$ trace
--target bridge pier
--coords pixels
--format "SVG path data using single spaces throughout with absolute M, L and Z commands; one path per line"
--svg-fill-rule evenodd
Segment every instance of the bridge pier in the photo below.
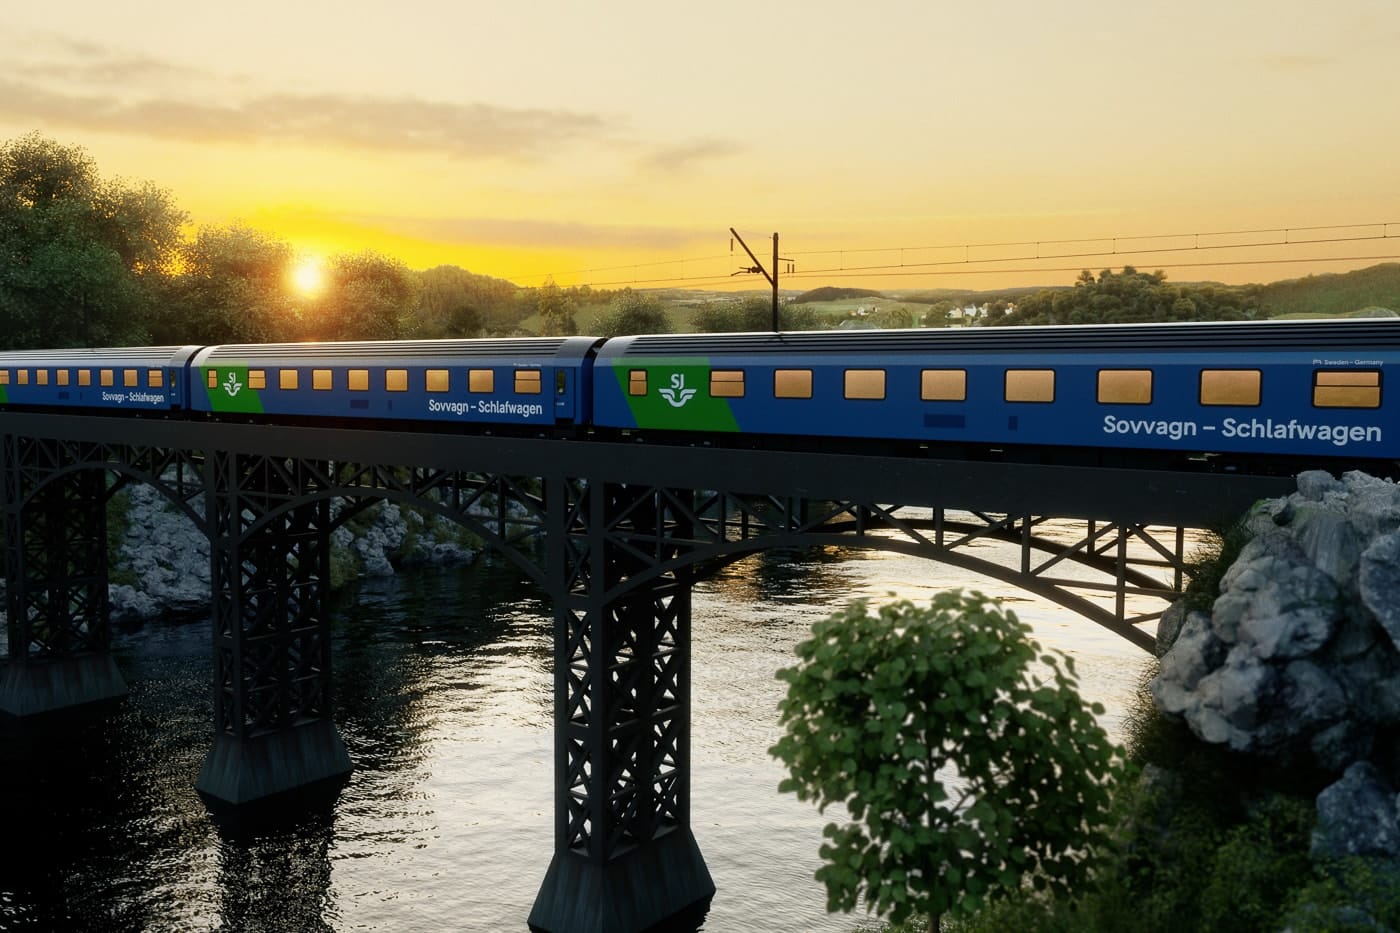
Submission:
M 108 619 L 105 476 L 100 470 L 84 469 L 52 476 L 28 468 L 32 459 L 44 460 L 46 469 L 53 470 L 56 451 L 35 458 L 36 448 L 44 443 L 7 435 L 2 440 L 3 477 L 4 557 L 9 658 L 0 672 L 0 715 L 22 718 L 124 697 L 128 689 L 111 655 Z
M 550 480 L 550 564 L 567 588 L 555 601 L 556 773 L 556 843 L 554 855 L 528 921 L 532 929 L 555 933 L 636 933 L 706 902 L 716 890 L 690 828 L 690 641 L 691 579 L 662 567 L 674 553 L 672 538 L 679 530 L 659 491 L 598 483 L 580 487 Z
M 333 721 L 331 694 L 330 629 L 324 602 L 329 578 L 329 498 L 306 499 L 325 479 L 324 463 L 221 452 L 208 457 L 205 466 L 210 518 L 215 673 L 215 737 L 196 784 L 197 790 L 216 803 L 239 805 L 260 801 L 290 791 L 343 779 L 351 770 L 350 760 Z

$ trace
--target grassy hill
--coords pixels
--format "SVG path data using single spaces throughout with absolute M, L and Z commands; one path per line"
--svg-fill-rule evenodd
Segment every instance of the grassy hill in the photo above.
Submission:
M 1392 316 L 1400 311 L 1400 263 L 1385 263 L 1352 272 L 1316 275 L 1259 286 L 1255 286 L 1261 306 L 1271 317 L 1300 318 L 1338 316 Z

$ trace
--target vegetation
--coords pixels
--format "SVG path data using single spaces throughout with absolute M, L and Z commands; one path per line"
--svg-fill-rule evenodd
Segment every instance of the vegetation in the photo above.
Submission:
M 1007 324 L 1082 324 L 1238 320 L 1262 317 L 1257 300 L 1242 290 L 1216 285 L 1169 285 L 1163 272 L 1142 273 L 1128 265 L 1119 274 L 1106 269 L 1096 277 L 1086 270 L 1082 273 L 1072 289 L 1045 289 L 1025 298 L 998 322 Z
M 792 304 L 826 302 L 852 298 L 872 297 L 877 298 L 884 297 L 881 292 L 867 289 L 824 286 L 805 292 L 790 300 Z
M 1103 709 L 1083 704 L 1069 657 L 1041 653 L 1025 625 L 978 594 L 941 593 L 927 610 L 902 601 L 870 613 L 862 601 L 813 627 L 813 637 L 797 647 L 800 664 L 777 673 L 789 686 L 779 711 L 787 732 L 771 750 L 791 771 L 780 789 L 825 806 L 844 803 L 854 823 L 827 825 L 817 878 L 826 884 L 829 910 L 850 911 L 860 904 L 899 923 L 918 912 L 932 918 L 928 929 L 936 929 L 939 915 L 974 912 L 992 891 L 1017 889 L 1026 876 L 1038 887 L 1065 894 L 1084 880 L 1089 863 L 1084 853 L 1103 843 L 1110 788 L 1122 774 L 1122 756 L 1093 717 Z
M 1287 316 L 1304 316 L 1308 317 L 1350 315 L 1365 311 L 1371 313 L 1400 312 L 1400 263 L 1386 263 L 1342 274 L 1317 275 L 1254 287 L 1261 307 L 1272 317 Z

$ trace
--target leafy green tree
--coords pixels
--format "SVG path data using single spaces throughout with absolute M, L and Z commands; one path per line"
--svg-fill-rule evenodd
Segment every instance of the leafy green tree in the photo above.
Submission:
M 537 312 L 542 320 L 542 334 L 546 336 L 565 336 L 577 334 L 577 326 L 574 315 L 575 305 L 574 296 L 561 291 L 551 278 L 538 289 L 537 302 Z
M 414 321 L 407 329 L 417 337 L 471 337 L 486 333 L 505 335 L 513 333 L 522 319 L 532 313 L 534 309 L 522 309 L 517 301 L 518 288 L 508 281 L 474 273 L 457 266 L 442 265 L 417 273 L 419 302 L 413 314 Z
M 697 331 L 709 333 L 740 332 L 764 332 L 772 330 L 772 307 L 771 298 L 751 296 L 738 301 L 713 302 L 697 311 L 694 320 Z M 815 310 L 809 306 L 791 303 L 779 307 L 779 327 L 784 330 L 810 330 L 819 326 L 819 320 Z
M 329 260 L 326 287 L 315 299 L 309 301 L 303 316 L 303 335 L 306 339 L 330 341 L 349 340 L 390 340 L 401 336 L 410 325 L 411 314 L 418 302 L 418 281 L 403 262 L 366 249 L 360 253 L 335 255 Z
M 870 612 L 862 601 L 814 626 L 812 638 L 797 647 L 800 664 L 777 672 L 789 689 L 779 708 L 786 733 L 770 750 L 792 774 L 779 786 L 821 806 L 844 803 L 854 823 L 826 825 L 817 878 L 826 884 L 829 910 L 851 911 L 862 899 L 868 909 L 899 923 L 916 913 L 930 917 L 929 931 L 936 930 L 940 915 L 974 912 L 993 889 L 1017 889 L 1025 875 L 1037 886 L 1064 892 L 1087 876 L 1089 854 L 1105 842 L 1111 787 L 1123 773 L 1123 755 L 1093 718 L 1103 707 L 1086 705 L 1079 696 L 1071 659 L 1059 653 L 1042 654 L 1025 625 L 981 595 L 939 594 L 927 610 L 902 601 Z
M 227 227 L 201 227 L 193 239 L 180 246 L 181 273 L 169 282 L 152 325 L 152 339 L 159 344 L 207 344 L 280 341 L 296 339 L 301 325 L 287 285 L 287 273 L 293 258 L 292 246 L 264 232 L 235 224 Z
M 599 323 L 595 329 L 598 336 L 609 337 L 636 334 L 665 334 L 673 331 L 669 317 L 660 299 L 652 295 L 645 295 L 629 289 L 624 290 L 614 301 L 609 312 Z
M 102 180 L 92 159 L 80 147 L 68 147 L 34 133 L 0 145 L 0 293 L 0 345 L 11 347 L 59 347 L 146 342 L 148 317 L 167 275 L 186 215 L 176 207 L 168 193 L 152 186 Z
M 1163 272 L 1144 273 L 1126 265 L 1119 274 L 1105 269 L 1097 276 L 1085 269 L 1070 289 L 1045 289 L 1024 298 L 998 323 L 1015 324 L 1081 324 L 1218 320 L 1242 320 L 1259 316 L 1259 303 L 1255 290 L 1213 285 L 1169 285 Z

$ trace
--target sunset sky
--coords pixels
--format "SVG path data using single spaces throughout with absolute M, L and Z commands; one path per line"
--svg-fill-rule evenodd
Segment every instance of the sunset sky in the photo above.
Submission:
M 714 286 L 748 260 L 729 251 L 733 225 L 767 264 L 774 230 L 796 269 L 784 286 L 863 285 L 884 289 L 1066 283 L 1083 267 L 1164 267 L 1172 280 L 1264 281 L 1400 259 L 1400 5 L 1394 0 L 1175 0 L 1171 3 L 1074 0 L 803 2 L 426 2 L 69 2 L 54 0 L 0 11 L 0 140 L 37 130 L 61 143 L 85 147 L 103 173 L 167 187 L 197 225 L 243 222 L 281 236 L 306 255 L 375 249 L 422 269 L 445 262 L 533 286 L 550 273 L 559 284 Z

